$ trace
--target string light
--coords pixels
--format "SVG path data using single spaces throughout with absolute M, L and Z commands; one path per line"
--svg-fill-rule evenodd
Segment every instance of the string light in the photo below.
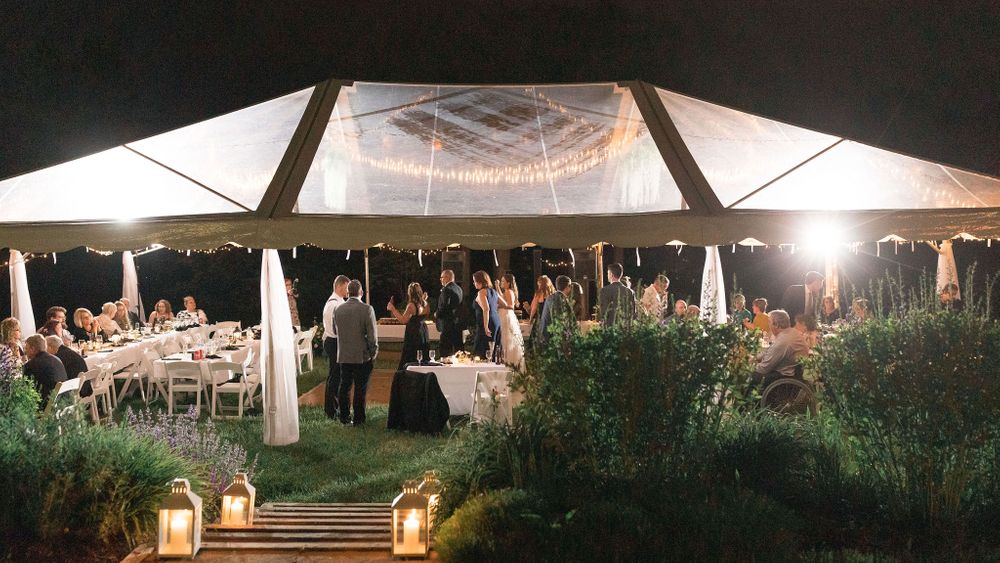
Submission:
M 641 267 L 641 258 L 640 254 L 639 249 L 637 246 L 635 250 L 636 254 L 636 263 L 637 267 Z
M 570 249 L 568 249 L 572 265 L 572 266 L 575 270 L 575 256 L 573 251 L 571 247 Z
M 293 259 L 297 259 L 297 246 L 294 246 L 292 249 L 292 257 Z
M 494 261 L 495 267 L 499 267 L 498 255 L 495 249 L 492 250 Z
M 346 255 L 346 260 L 349 261 L 351 256 L 351 251 L 352 250 L 348 249 Z
M 574 267 L 574 264 L 569 261 L 554 261 L 548 260 L 543 258 L 541 261 L 546 267 L 551 268 L 561 268 Z

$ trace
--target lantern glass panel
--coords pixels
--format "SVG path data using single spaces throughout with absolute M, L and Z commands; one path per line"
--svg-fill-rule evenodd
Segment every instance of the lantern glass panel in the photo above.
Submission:
M 188 556 L 193 553 L 194 531 L 195 518 L 193 509 L 161 509 L 159 513 L 159 546 L 158 551 L 159 555 L 171 555 Z
M 393 514 L 393 536 L 392 547 L 394 556 L 422 556 L 427 554 L 429 545 L 428 536 L 427 510 L 412 508 L 410 509 L 394 509 Z

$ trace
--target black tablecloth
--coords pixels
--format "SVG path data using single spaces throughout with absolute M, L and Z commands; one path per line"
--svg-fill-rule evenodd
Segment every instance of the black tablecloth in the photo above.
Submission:
M 392 382 L 387 427 L 391 429 L 432 434 L 440 433 L 446 426 L 450 412 L 449 404 L 440 388 L 435 374 L 401 370 L 396 372 Z

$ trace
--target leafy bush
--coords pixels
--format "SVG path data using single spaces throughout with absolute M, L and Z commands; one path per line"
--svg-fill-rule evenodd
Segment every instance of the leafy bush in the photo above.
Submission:
M 210 521 L 216 514 L 219 504 L 218 499 L 238 471 L 246 471 L 252 481 L 257 461 L 256 457 L 248 463 L 246 449 L 239 445 L 227 442 L 221 438 L 211 419 L 199 424 L 199 412 L 193 405 L 185 413 L 175 416 L 152 412 L 148 407 L 138 412 L 128 409 L 122 426 L 136 435 L 164 444 L 181 457 L 203 468 L 207 486 L 203 500 L 206 520 Z
M 173 478 L 183 476 L 191 478 L 196 491 L 201 486 L 196 467 L 173 453 L 165 446 L 118 428 L 96 427 L 69 420 L 57 421 L 51 418 L 0 417 L 0 535 L 12 541 L 77 542 L 93 544 L 95 536 L 98 541 L 134 543 L 155 531 L 157 505 L 169 491 L 166 485 Z
M 1000 358 L 993 351 L 1000 349 L 1000 325 L 975 315 L 911 310 L 884 319 L 850 327 L 825 342 L 815 364 L 826 385 L 825 400 L 857 445 L 858 460 L 882 489 L 888 513 L 898 523 L 908 523 L 914 536 L 924 536 L 924 526 L 942 531 L 954 529 L 966 514 L 972 485 L 986 479 L 975 471 L 1000 438 L 1000 376 Z
M 473 497 L 460 508 L 438 529 L 435 541 L 435 549 L 442 561 L 476 561 L 517 562 L 525 560 L 545 560 L 552 533 L 539 497 L 522 490 L 498 490 L 485 495 Z
M 35 416 L 41 399 L 32 379 L 25 377 L 13 377 L 11 378 L 0 378 L 0 416 Z

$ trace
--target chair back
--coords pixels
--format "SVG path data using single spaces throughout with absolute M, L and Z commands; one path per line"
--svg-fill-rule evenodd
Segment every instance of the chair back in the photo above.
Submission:
M 222 330 L 227 329 L 233 331 L 241 330 L 241 321 L 223 321 L 225 322 L 220 322 L 215 325 L 215 330 Z
M 509 386 L 510 372 L 503 370 L 477 371 L 472 414 L 470 418 L 474 421 L 487 420 L 502 424 L 512 422 L 512 405 L 511 392 Z
M 257 359 L 252 342 L 248 346 L 247 355 L 243 362 L 243 373 L 246 374 L 252 371 Z
M 50 413 L 57 408 L 61 409 L 57 413 L 57 419 L 66 410 L 70 410 L 74 409 L 79 400 L 79 394 L 83 381 L 82 373 L 80 376 L 60 382 L 56 386 L 54 390 L 54 394 L 46 406 L 45 412 Z M 58 404 L 65 404 L 68 397 L 70 403 L 66 408 L 55 406 Z
M 210 381 L 215 385 L 228 382 L 237 374 L 243 374 L 243 365 L 236 362 L 227 362 L 219 361 L 209 363 L 208 368 L 211 376 Z
M 102 392 L 109 390 L 113 380 L 116 366 L 116 362 L 106 362 L 98 365 L 99 375 L 97 380 L 97 384 L 94 388 L 95 393 L 99 391 Z
M 193 361 L 167 361 L 165 364 L 165 369 L 171 384 L 182 383 L 195 383 L 202 384 L 203 378 L 202 363 Z
M 154 349 L 148 349 L 143 352 L 143 368 L 147 374 L 151 376 L 155 373 L 154 364 L 161 357 Z
M 181 347 L 175 339 L 173 339 L 164 343 L 160 348 L 160 356 L 167 356 L 181 352 Z
M 307 331 L 301 332 L 296 335 L 296 348 L 300 351 L 308 351 L 310 347 L 316 331 L 316 327 L 315 326 Z

